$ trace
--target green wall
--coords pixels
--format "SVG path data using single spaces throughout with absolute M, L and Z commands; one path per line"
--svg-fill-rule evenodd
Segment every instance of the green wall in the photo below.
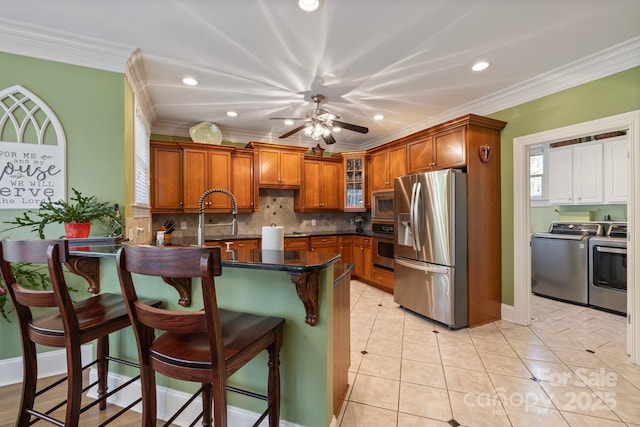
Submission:
M 36 94 L 54 111 L 63 126 L 67 143 L 67 191 L 71 194 L 71 187 L 76 188 L 85 195 L 95 194 L 100 200 L 123 204 L 125 192 L 124 177 L 124 146 L 123 142 L 124 128 L 124 74 L 98 70 L 4 53 L 0 52 L 0 89 L 20 85 Z M 0 336 L 3 344 L 0 348 L 0 360 L 20 356 L 21 350 L 15 317 L 10 325 L 0 317 Z M 3 221 L 12 220 L 23 211 L 17 210 L 0 210 L 0 230 L 10 227 Z M 36 237 L 25 228 L 0 233 L 0 237 Z M 57 237 L 64 234 L 62 226 L 55 224 L 46 229 L 47 237 Z
M 502 303 L 509 305 L 514 305 L 513 210 L 514 191 L 513 186 L 513 138 L 593 120 L 640 109 L 640 66 L 613 75 L 547 96 L 489 115 L 490 117 L 508 122 L 501 135 L 502 235 Z

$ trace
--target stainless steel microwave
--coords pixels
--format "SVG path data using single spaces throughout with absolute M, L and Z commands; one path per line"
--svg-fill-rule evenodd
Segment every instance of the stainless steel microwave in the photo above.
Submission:
M 372 210 L 372 221 L 381 220 L 393 221 L 394 211 L 393 202 L 394 196 L 394 192 L 391 190 L 380 191 L 372 192 L 371 202 Z

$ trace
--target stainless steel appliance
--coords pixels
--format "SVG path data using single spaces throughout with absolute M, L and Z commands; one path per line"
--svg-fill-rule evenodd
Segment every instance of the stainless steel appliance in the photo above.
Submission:
M 613 223 L 609 226 L 606 236 L 590 238 L 589 243 L 589 305 L 625 315 L 627 311 L 627 223 Z
M 372 222 L 373 248 L 373 266 L 393 271 L 394 267 L 394 223 L 388 223 Z
M 584 305 L 588 305 L 588 243 L 590 236 L 602 236 L 602 225 L 597 223 L 552 222 L 547 233 L 534 233 L 531 238 L 531 252 L 532 256 L 531 269 L 531 290 L 535 294 Z
M 394 209 L 394 192 L 385 190 L 386 191 L 380 191 L 372 192 L 371 200 L 372 212 L 372 222 L 379 221 L 393 221 Z
M 453 329 L 467 326 L 468 293 L 467 286 L 467 229 L 466 174 L 457 170 L 450 169 L 405 176 L 395 179 L 394 210 L 395 231 L 394 300 L 403 307 L 445 324 Z

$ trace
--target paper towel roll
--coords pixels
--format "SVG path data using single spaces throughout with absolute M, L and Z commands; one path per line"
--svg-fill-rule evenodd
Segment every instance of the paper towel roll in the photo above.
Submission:
M 284 230 L 283 226 L 277 226 L 274 225 L 270 226 L 262 226 L 262 250 L 284 250 Z
M 284 264 L 284 251 L 278 250 L 264 250 L 263 248 L 262 252 L 262 262 L 272 264 Z

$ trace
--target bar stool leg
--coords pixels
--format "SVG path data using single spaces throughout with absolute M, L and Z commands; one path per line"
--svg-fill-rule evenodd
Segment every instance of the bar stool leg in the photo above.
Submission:
M 104 336 L 97 339 L 97 349 L 96 349 L 98 361 L 97 367 L 98 375 L 98 400 L 100 400 L 99 409 L 101 410 L 105 410 L 107 405 L 106 398 L 108 387 L 108 364 L 109 344 L 109 340 L 108 336 Z
M 280 363 L 279 354 L 282 343 L 281 337 L 275 340 L 277 341 L 268 348 L 269 358 L 268 364 L 269 368 L 268 379 L 268 391 L 267 395 L 269 408 L 269 427 L 278 427 L 279 423 L 280 399 L 280 373 L 279 369 Z
M 82 396 L 82 363 L 79 343 L 75 343 L 66 349 L 67 361 L 67 373 L 68 377 L 67 390 L 67 399 L 65 421 L 65 426 L 78 426 L 79 420 Z
M 21 402 L 19 412 L 19 416 L 15 427 L 25 427 L 29 426 L 30 416 L 25 410 L 33 408 L 37 387 L 38 366 L 37 365 L 36 347 L 34 343 L 27 340 L 23 340 L 23 378 Z

